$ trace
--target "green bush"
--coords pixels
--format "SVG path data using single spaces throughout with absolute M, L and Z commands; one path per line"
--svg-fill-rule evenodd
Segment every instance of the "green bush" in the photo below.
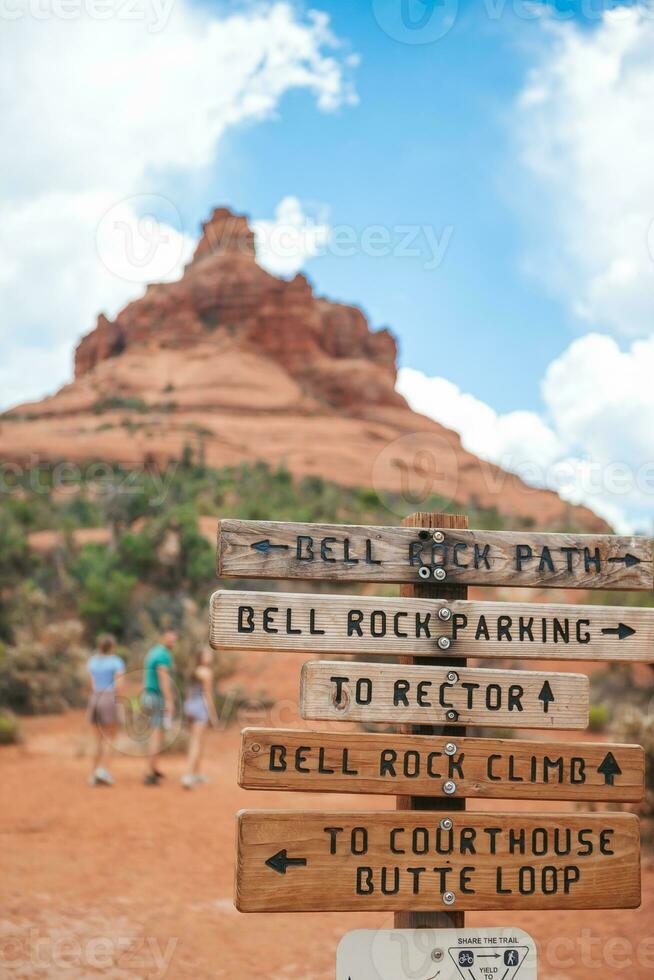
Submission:
M 49 626 L 41 637 L 26 634 L 18 639 L 15 645 L 3 647 L 0 653 L 0 707 L 10 709 L 20 714 L 58 713 L 72 707 L 81 705 L 85 699 L 85 662 L 90 652 L 81 646 L 82 624 L 75 621 L 67 621 Z
M 18 744 L 21 740 L 20 728 L 18 720 L 12 712 L 4 709 L 0 709 L 0 745 Z

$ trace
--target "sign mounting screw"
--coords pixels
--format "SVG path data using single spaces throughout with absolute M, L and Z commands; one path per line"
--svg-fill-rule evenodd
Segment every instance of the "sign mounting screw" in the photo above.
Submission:
M 455 709 L 451 709 L 446 712 L 446 717 L 448 721 L 454 721 L 458 720 L 459 715 L 458 711 L 454 710 Z
M 438 617 L 443 621 L 449 621 L 452 617 L 452 612 L 450 608 L 446 607 L 441 607 L 438 612 Z
M 251 751 L 256 754 L 260 752 L 261 751 L 261 747 L 259 743 L 253 743 L 251 746 Z
M 444 751 L 446 755 L 451 756 L 455 755 L 457 751 L 457 747 L 455 743 L 451 742 L 447 742 L 444 747 Z
M 431 954 L 431 957 L 434 962 L 442 962 L 444 955 L 443 949 L 434 949 Z
M 447 576 L 445 569 L 441 567 L 436 567 L 433 571 L 433 577 L 439 581 L 444 581 Z
M 459 681 L 459 675 L 454 671 L 449 671 L 447 674 L 447 682 L 454 684 Z
M 418 572 L 419 578 L 426 579 L 430 577 L 430 569 L 425 564 L 419 568 Z
M 452 645 L 452 641 L 449 637 L 445 636 L 440 636 L 437 642 L 438 647 L 442 650 L 448 650 Z
M 446 891 L 442 896 L 444 904 L 450 906 L 454 904 L 456 900 L 456 897 L 454 893 L 450 891 Z
M 447 831 L 452 830 L 453 826 L 453 820 L 449 817 L 443 817 L 440 822 L 440 829 Z
M 433 538 L 434 542 L 441 544 L 445 541 L 445 534 L 441 531 L 435 531 L 433 534 Z
M 446 780 L 443 785 L 443 790 L 446 795 L 453 795 L 456 793 L 457 789 L 456 783 L 452 780 Z

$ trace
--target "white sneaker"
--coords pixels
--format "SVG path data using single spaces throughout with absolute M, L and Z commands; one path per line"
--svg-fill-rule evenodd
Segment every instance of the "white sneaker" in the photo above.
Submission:
M 193 775 L 185 775 L 181 777 L 181 784 L 183 788 L 190 790 L 194 788 L 195 783 L 195 779 Z
M 193 777 L 195 782 L 199 784 L 203 784 L 208 782 L 208 778 L 206 775 L 202 774 L 198 774 Z
M 95 773 L 95 777 L 99 783 L 109 786 L 114 786 L 114 781 L 107 769 L 102 768 L 98 768 Z

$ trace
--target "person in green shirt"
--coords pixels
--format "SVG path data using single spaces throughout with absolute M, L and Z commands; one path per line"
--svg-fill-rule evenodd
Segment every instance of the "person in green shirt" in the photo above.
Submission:
M 146 785 L 158 785 L 159 781 L 164 775 L 159 768 L 159 759 L 163 746 L 163 732 L 171 727 L 174 711 L 173 685 L 172 681 L 173 661 L 172 652 L 178 640 L 176 630 L 168 629 L 161 634 L 159 642 L 147 653 L 144 664 L 144 670 L 142 704 L 149 717 L 151 729 L 148 756 L 148 767 L 144 780 Z

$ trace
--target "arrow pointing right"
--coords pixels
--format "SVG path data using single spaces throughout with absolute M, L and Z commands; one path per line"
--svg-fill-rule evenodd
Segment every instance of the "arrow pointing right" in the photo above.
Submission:
M 624 563 L 626 568 L 628 568 L 641 563 L 641 559 L 629 553 L 628 552 L 625 556 L 621 557 L 614 557 L 607 559 L 611 563 Z
M 548 680 L 547 679 L 544 683 L 538 698 L 543 704 L 543 710 L 546 715 L 549 711 L 549 705 L 556 700 Z
M 289 858 L 286 849 L 283 849 L 266 860 L 265 864 L 280 875 L 286 875 L 288 867 L 299 867 L 307 865 L 307 859 L 303 858 Z
M 621 622 L 618 627 L 612 628 L 602 628 L 601 632 L 605 635 L 616 635 L 620 641 L 635 634 L 636 630 Z
M 615 782 L 615 777 L 622 774 L 622 771 L 613 754 L 609 751 L 597 770 L 599 774 L 603 775 L 605 780 L 605 785 L 613 786 Z

